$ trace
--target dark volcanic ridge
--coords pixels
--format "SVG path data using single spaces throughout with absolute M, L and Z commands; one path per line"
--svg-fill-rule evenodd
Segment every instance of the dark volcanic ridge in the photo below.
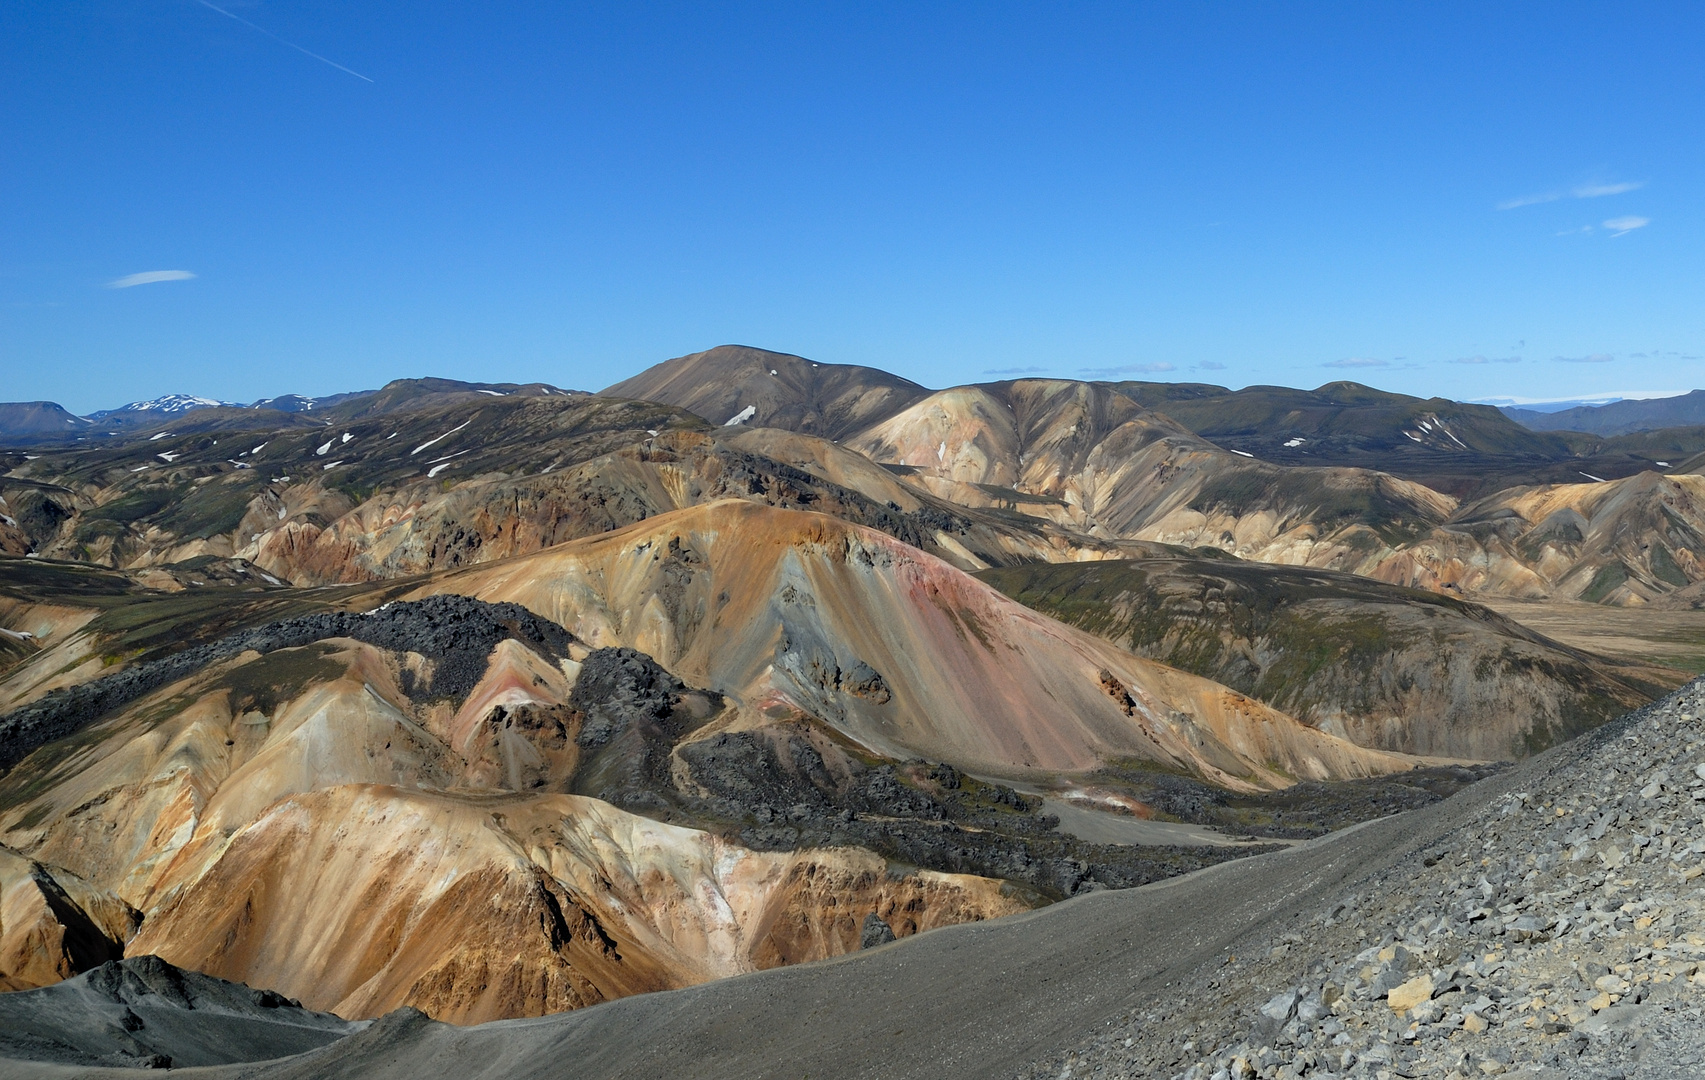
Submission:
M 233 634 L 213 643 L 193 646 L 161 659 L 141 663 L 110 676 L 50 692 L 32 703 L 0 717 L 0 770 L 10 770 L 37 748 L 69 735 L 150 692 L 191 675 L 216 662 L 251 650 L 261 654 L 309 645 L 329 638 L 346 637 L 398 652 L 417 652 L 436 662 L 431 686 L 423 689 L 427 694 L 463 699 L 484 673 L 491 650 L 501 639 L 514 638 L 552 659 L 566 656 L 572 636 L 560 626 L 512 603 L 490 604 L 461 596 L 441 595 L 417 601 L 394 602 L 367 613 L 325 612 L 300 616 Z
M 64 1065 L 133 1068 L 164 1068 L 218 1065 L 286 1057 L 318 1048 L 369 1026 L 310 1010 L 279 994 L 178 968 L 152 955 L 113 961 L 52 986 L 0 994 L 0 1058 Z

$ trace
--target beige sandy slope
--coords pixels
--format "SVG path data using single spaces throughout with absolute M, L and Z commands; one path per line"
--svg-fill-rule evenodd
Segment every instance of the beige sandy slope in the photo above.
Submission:
M 522 603 L 596 645 L 627 645 L 649 653 L 687 680 L 731 696 L 748 718 L 805 714 L 822 718 L 875 752 L 892 757 L 917 755 L 992 774 L 1017 776 L 1088 770 L 1109 757 L 1138 757 L 1181 768 L 1233 787 L 1281 786 L 1288 776 L 1322 778 L 1366 775 L 1410 767 L 1414 759 L 1369 751 L 1320 733 L 1219 685 L 1145 660 L 1024 608 L 945 563 L 880 534 L 819 515 L 726 501 L 668 515 L 610 534 L 436 580 L 424 589 Z
M 1023 380 L 938 391 L 848 442 L 874 459 L 916 469 L 921 486 L 968 503 L 998 499 L 1003 488 L 1013 509 L 1062 520 L 1098 535 L 1215 548 L 1260 561 L 1366 571 L 1403 542 L 1403 537 L 1443 522 L 1455 508 L 1455 501 L 1412 482 L 1363 469 L 1286 469 L 1223 450 L 1106 386 L 1062 380 Z
M 59 603 L 33 602 L 13 597 L 0 596 L 0 631 L 9 632 L 0 644 L 11 648 L 0 654 L 10 661 L 0 668 L 0 712 L 6 711 L 55 688 L 82 682 L 101 670 L 100 658 L 89 655 L 97 644 L 91 635 L 79 632 L 100 613 L 94 608 Z
M 458 1023 L 558 1011 L 638 992 L 684 986 L 743 971 L 843 953 L 856 946 L 858 923 L 868 910 L 916 911 L 909 931 L 1019 910 L 994 881 L 924 873 L 890 879 L 881 860 L 859 850 L 756 854 L 699 832 L 637 818 L 595 800 L 566 796 L 470 798 L 370 786 L 343 786 L 280 800 L 231 837 L 215 863 L 156 909 L 131 947 L 198 970 L 269 986 L 348 1017 L 374 1016 L 405 1003 Z

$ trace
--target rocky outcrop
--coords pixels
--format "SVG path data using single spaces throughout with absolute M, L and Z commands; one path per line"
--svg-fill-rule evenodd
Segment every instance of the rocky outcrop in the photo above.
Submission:
M 0 845 L 0 990 L 18 990 L 51 984 L 124 955 L 124 943 L 136 932 L 141 920 L 140 914 L 116 897 L 64 869 L 41 864 L 9 848 Z
M 867 915 L 861 928 L 860 949 L 873 948 L 897 940 L 892 928 L 874 911 Z

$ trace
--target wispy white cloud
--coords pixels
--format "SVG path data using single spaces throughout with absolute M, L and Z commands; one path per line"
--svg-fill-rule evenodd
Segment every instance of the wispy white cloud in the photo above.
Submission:
M 127 275 L 108 283 L 108 288 L 121 289 L 142 285 L 162 282 L 188 280 L 197 277 L 195 273 L 183 270 L 154 270 Z
M 1549 192 L 1518 197 L 1501 202 L 1497 204 L 1497 210 L 1509 210 L 1526 206 L 1557 201 L 1563 197 L 1560 192 Z
M 1478 354 L 1474 356 L 1454 359 L 1451 363 L 1470 365 L 1505 364 L 1519 363 L 1523 360 L 1521 356 L 1516 356 L 1489 358 Z
M 1203 361 L 1192 366 L 1201 370 L 1222 371 L 1227 369 L 1227 365 L 1214 361 Z
M 1645 217 L 1629 215 L 1609 219 L 1603 222 L 1603 228 L 1615 230 L 1612 234 L 1612 238 L 1623 236 L 1634 230 L 1642 228 L 1650 224 L 1651 219 Z
M 1349 369 L 1360 368 L 1378 368 L 1391 366 L 1389 361 L 1381 359 L 1358 357 L 1351 357 L 1324 363 L 1322 366 L 1329 368 Z
M 1505 211 L 1527 206 L 1552 202 L 1567 198 L 1595 198 L 1615 195 L 1637 190 L 1645 186 L 1645 181 L 1627 181 L 1623 182 L 1604 182 L 1581 184 L 1567 190 L 1554 190 L 1525 195 L 1506 200 L 1497 204 L 1497 209 Z
M 1644 180 L 1636 182 L 1624 182 L 1589 184 L 1578 186 L 1570 191 L 1575 198 L 1591 198 L 1615 195 L 1639 189 L 1645 186 Z
M 1568 357 L 1558 356 L 1553 358 L 1557 362 L 1584 364 L 1597 364 L 1614 362 L 1617 358 L 1611 354 L 1592 354 L 1580 357 Z
M 1024 367 L 1011 367 L 995 369 L 984 369 L 982 374 L 1005 375 L 1011 375 L 1037 373 L 1048 371 L 1049 369 L 1037 366 L 1026 366 Z
M 1173 364 L 1165 362 L 1153 362 L 1149 363 L 1137 363 L 1100 368 L 1082 368 L 1079 372 L 1099 378 L 1110 378 L 1121 375 L 1170 372 L 1176 370 Z

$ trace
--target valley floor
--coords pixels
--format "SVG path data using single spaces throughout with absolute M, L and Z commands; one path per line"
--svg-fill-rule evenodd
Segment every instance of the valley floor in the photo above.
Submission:
M 1693 674 L 1705 673 L 1705 610 L 1658 610 L 1647 606 L 1617 607 L 1559 600 L 1529 601 L 1477 596 L 1476 601 L 1546 636 L 1570 646 L 1626 662 L 1662 665 Z

